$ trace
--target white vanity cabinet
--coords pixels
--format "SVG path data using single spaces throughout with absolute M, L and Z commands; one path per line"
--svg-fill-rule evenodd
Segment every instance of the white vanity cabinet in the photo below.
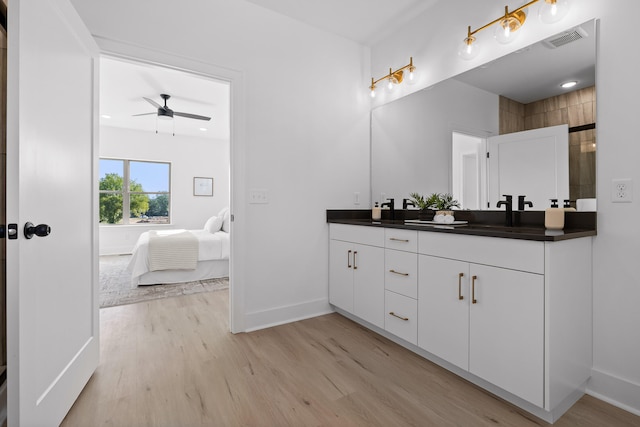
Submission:
M 329 301 L 344 314 L 356 321 L 366 321 L 371 328 L 404 346 L 547 421 L 553 422 L 583 395 L 592 367 L 591 260 L 592 237 L 584 237 L 551 241 L 539 241 L 420 230 L 375 227 L 330 223 L 330 270 Z
M 418 329 L 418 347 L 540 408 L 551 411 L 584 385 L 589 376 L 590 350 L 590 295 L 591 272 L 589 267 L 591 256 L 591 238 L 553 242 L 544 242 L 422 232 L 419 236 Z M 579 300 L 572 304 L 572 294 Z
M 329 290 L 329 302 L 335 306 L 355 315 L 376 326 L 384 328 L 385 291 L 384 286 L 384 228 L 363 227 L 339 224 L 330 224 Z
M 544 372 L 543 368 L 544 282 L 542 275 L 430 256 L 420 255 L 419 308 L 419 346 L 433 354 L 528 401 L 542 407 Z

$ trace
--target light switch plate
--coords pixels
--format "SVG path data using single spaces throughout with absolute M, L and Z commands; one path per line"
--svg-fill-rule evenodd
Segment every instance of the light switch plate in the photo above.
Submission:
M 265 204 L 269 203 L 268 192 L 268 190 L 264 189 L 251 189 L 249 192 L 249 203 L 252 204 Z

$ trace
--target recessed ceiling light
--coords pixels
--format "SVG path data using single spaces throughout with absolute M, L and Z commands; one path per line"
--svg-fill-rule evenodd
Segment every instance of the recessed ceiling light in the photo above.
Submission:
M 100 116 L 103 118 L 108 119 L 112 118 L 110 117 L 112 116 L 105 114 L 104 114 Z
M 209 130 L 206 128 L 202 127 L 198 129 L 201 131 L 204 131 L 202 132 Z
M 562 88 L 570 88 L 574 86 L 579 82 L 575 81 L 570 81 L 562 84 L 561 85 Z

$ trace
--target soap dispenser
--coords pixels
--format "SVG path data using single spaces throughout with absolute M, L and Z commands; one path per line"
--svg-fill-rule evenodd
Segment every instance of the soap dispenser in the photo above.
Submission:
M 551 207 L 545 210 L 545 228 L 551 230 L 562 230 L 564 227 L 564 217 L 565 209 L 558 207 L 558 199 L 551 199 Z
M 569 199 L 564 199 L 563 207 L 566 213 L 567 212 L 571 212 L 576 211 L 576 209 L 572 207 L 571 207 Z
M 373 208 L 372 209 L 372 220 L 376 221 L 381 220 L 381 209 L 378 202 L 375 202 L 375 204 Z

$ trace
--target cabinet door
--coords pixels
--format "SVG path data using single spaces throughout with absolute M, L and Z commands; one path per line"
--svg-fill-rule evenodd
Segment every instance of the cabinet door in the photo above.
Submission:
M 384 328 L 384 248 L 361 245 L 354 245 L 353 272 L 353 313 L 357 316 L 381 328 Z
M 418 288 L 418 345 L 425 350 L 463 369 L 468 370 L 469 356 L 469 264 L 464 262 L 428 256 L 420 255 L 418 269 L 419 273 Z
M 471 264 L 470 268 L 471 280 L 471 290 L 477 302 L 470 301 L 470 323 L 469 371 L 478 376 L 538 406 L 543 408 L 544 352 L 544 277 L 541 275 L 493 267 Z
M 329 284 L 329 302 L 338 307 L 353 314 L 353 300 L 354 296 L 353 289 L 353 244 L 346 242 L 335 240 L 330 240 Z

